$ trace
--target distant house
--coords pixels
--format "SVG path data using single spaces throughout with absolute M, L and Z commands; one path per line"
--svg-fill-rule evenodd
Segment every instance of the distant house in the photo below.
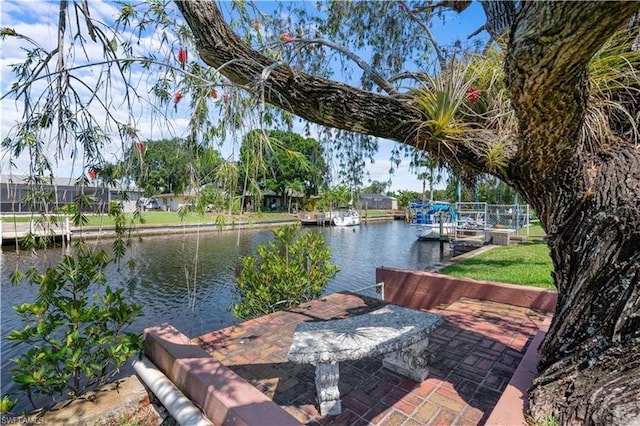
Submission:
M 398 210 L 398 203 L 396 198 L 378 194 L 360 194 L 358 201 L 360 209 L 371 209 L 394 210 Z
M 274 191 L 267 190 L 263 192 L 263 198 L 262 211 L 288 211 L 289 209 L 297 211 L 302 207 L 305 195 L 296 191 L 290 190 L 286 199 L 280 194 L 275 193 Z
M 267 190 L 263 192 L 262 205 L 261 207 L 263 211 L 273 211 L 282 210 L 284 201 L 282 196 L 273 191 Z
M 197 194 L 195 190 L 192 190 L 185 194 L 176 194 L 174 193 L 157 195 L 156 197 L 160 210 L 167 211 L 177 211 L 184 208 L 190 210 L 194 208 L 192 207 L 196 204 Z
M 125 193 L 128 199 L 122 202 L 125 211 L 134 211 L 141 194 L 140 190 L 134 187 L 121 185 L 115 188 L 106 186 L 97 180 L 82 188 L 75 186 L 73 178 L 55 178 L 47 184 L 36 186 L 29 182 L 29 177 L 25 176 L 0 174 L 0 213 L 30 213 L 53 212 L 73 203 L 75 196 L 81 192 L 92 198 L 92 202 L 86 212 L 108 212 L 109 202 L 122 201 L 122 197 Z M 42 194 L 34 197 L 35 203 L 26 201 L 35 190 L 41 191 Z
M 263 211 L 284 211 L 288 210 L 290 204 L 291 209 L 299 209 L 304 198 L 304 194 L 293 191 L 285 200 L 283 196 L 268 190 L 262 193 L 262 200 L 259 207 Z M 161 210 L 172 211 L 178 211 L 182 206 L 189 209 L 193 209 L 199 197 L 199 190 L 192 189 L 183 194 L 175 194 L 177 193 L 155 195 L 155 197 Z M 255 204 L 250 192 L 245 192 L 243 198 L 245 211 L 254 211 L 258 208 L 252 204 Z

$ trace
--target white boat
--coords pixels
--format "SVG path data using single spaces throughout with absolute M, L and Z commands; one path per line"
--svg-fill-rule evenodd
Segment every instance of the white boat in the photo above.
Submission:
M 455 236 L 457 215 L 455 210 L 450 203 L 442 202 L 432 202 L 423 204 L 414 203 L 410 205 L 407 210 L 407 216 L 410 224 L 413 228 L 418 239 L 423 240 L 438 240 L 443 237 L 447 238 L 451 236 Z
M 333 224 L 336 226 L 355 226 L 360 225 L 360 217 L 358 213 L 354 210 L 341 211 L 337 216 L 333 217 Z
M 438 240 L 442 237 L 447 237 L 455 235 L 455 224 L 451 223 L 443 223 L 442 233 L 441 235 L 440 224 L 438 223 L 434 224 L 416 224 L 415 231 L 416 236 L 421 240 Z

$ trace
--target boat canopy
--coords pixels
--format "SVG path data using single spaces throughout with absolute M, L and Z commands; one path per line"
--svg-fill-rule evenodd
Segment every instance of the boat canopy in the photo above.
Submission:
M 411 203 L 408 208 L 410 211 L 414 211 L 419 222 L 420 217 L 424 215 L 435 215 L 440 212 L 444 212 L 450 215 L 453 220 L 457 220 L 457 213 L 455 209 L 451 203 L 434 201 L 435 202 L 423 203 Z

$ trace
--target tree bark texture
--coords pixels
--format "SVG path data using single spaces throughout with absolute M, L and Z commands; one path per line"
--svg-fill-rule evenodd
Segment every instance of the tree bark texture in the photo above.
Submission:
M 497 0 L 484 0 L 482 3 L 483 9 L 487 17 L 487 23 L 485 24 L 485 28 L 493 40 L 498 40 L 511 26 L 515 18 L 516 9 L 515 2 L 511 1 Z
M 558 304 L 550 330 L 539 351 L 539 372 L 529 393 L 532 416 L 539 417 L 551 412 L 562 424 L 628 425 L 640 419 L 640 153 L 633 145 L 595 154 L 576 155 L 575 160 L 558 179 L 558 193 L 555 206 L 539 202 L 536 207 L 547 218 L 548 241 L 554 263 L 554 278 L 558 291 Z
M 539 351 L 539 373 L 529 394 L 531 413 L 535 418 L 551 413 L 563 424 L 631 424 L 640 418 L 640 149 L 634 144 L 611 135 L 607 140 L 591 141 L 583 140 L 581 129 L 586 108 L 586 68 L 588 61 L 600 47 L 610 31 L 625 23 L 637 8 L 621 3 L 609 3 L 604 8 L 594 3 L 524 3 L 514 26 L 506 64 L 507 77 L 520 127 L 520 144 L 509 173 L 518 188 L 537 211 L 546 230 L 554 266 L 554 278 L 559 294 L 557 309 L 549 332 Z M 563 34 L 568 31 L 571 36 L 540 37 L 545 34 Z M 566 18 L 561 21 L 551 19 L 560 11 Z
M 553 415 L 563 424 L 630 424 L 640 418 L 640 147 L 615 135 L 596 141 L 585 140 L 582 130 L 588 97 L 587 66 L 592 57 L 609 37 L 640 9 L 639 2 L 521 2 L 511 28 L 506 63 L 506 77 L 519 127 L 517 137 L 509 142 L 507 167 L 498 176 L 516 188 L 535 209 L 547 234 L 559 296 L 554 320 L 539 353 L 539 373 L 530 392 L 530 407 L 532 416 Z M 178 6 L 196 37 L 198 50 L 203 60 L 234 82 L 265 97 L 266 101 L 316 123 L 416 145 L 414 121 L 421 117 L 402 97 L 380 95 L 359 90 L 337 82 L 294 71 L 287 64 L 278 64 L 250 48 L 229 28 L 214 2 L 176 1 Z M 455 153 L 457 161 L 477 170 L 493 172 L 485 164 L 482 149 L 462 149 Z M 434 141 L 420 141 L 420 148 L 433 152 L 441 148 Z M 499 29 L 505 23 L 495 23 L 489 27 Z

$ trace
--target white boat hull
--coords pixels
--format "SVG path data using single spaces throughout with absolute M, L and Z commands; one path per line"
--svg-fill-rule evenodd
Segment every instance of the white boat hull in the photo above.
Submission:
M 411 203 L 407 209 L 407 218 L 414 231 L 419 240 L 438 240 L 452 236 L 455 236 L 456 228 L 457 213 L 450 203 L 439 201 L 432 201 L 428 203 Z
M 411 226 L 414 226 L 415 235 L 421 240 L 438 240 L 441 238 L 440 229 L 440 224 L 416 224 Z M 447 237 L 455 235 L 455 229 L 454 224 L 448 223 L 444 223 L 442 231 L 442 236 Z
M 333 224 L 336 226 L 342 226 L 340 227 L 349 226 L 356 226 L 360 225 L 360 219 L 359 215 L 355 212 L 351 213 L 340 215 L 333 218 Z

